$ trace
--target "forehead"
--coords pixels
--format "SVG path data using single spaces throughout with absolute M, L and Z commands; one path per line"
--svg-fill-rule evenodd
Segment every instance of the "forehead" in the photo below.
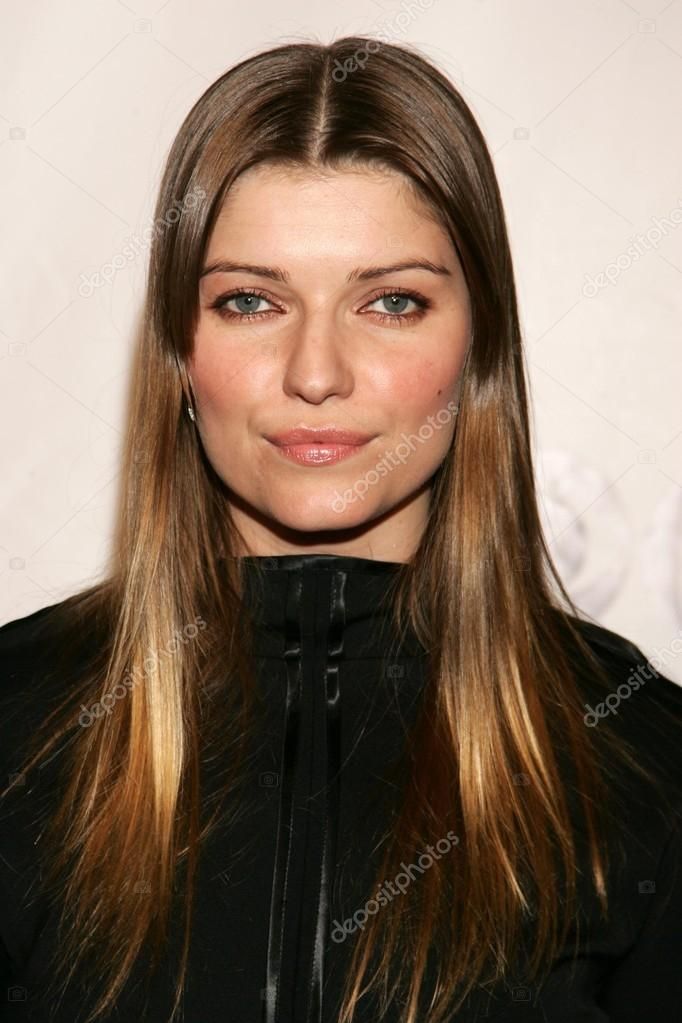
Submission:
M 339 190 L 384 192 L 405 201 L 412 199 L 415 205 L 418 200 L 417 186 L 408 176 L 386 165 L 361 163 L 338 168 L 309 168 L 304 166 L 263 162 L 248 169 L 240 175 L 230 188 L 223 205 L 225 211 L 241 199 L 247 198 L 257 192 L 286 190 L 303 195 L 337 194 Z
M 245 171 L 232 186 L 224 201 L 215 223 L 208 250 L 209 257 L 220 255 L 220 250 L 228 239 L 252 242 L 262 249 L 262 238 L 267 232 L 268 245 L 286 248 L 291 239 L 325 240 L 327 247 L 335 243 L 339 256 L 347 248 L 357 253 L 358 245 L 393 247 L 412 244 L 416 239 L 439 249 L 441 258 L 445 258 L 449 245 L 449 238 L 435 211 L 419 193 L 413 181 L 396 170 L 370 165 L 337 170 L 314 170 L 306 168 L 260 164 Z

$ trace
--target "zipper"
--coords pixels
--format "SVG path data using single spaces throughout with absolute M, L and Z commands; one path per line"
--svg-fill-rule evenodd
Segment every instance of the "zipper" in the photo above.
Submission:
M 287 687 L 283 725 L 282 774 L 270 912 L 263 1021 L 269 1023 L 323 1023 L 325 956 L 329 933 L 330 899 L 337 853 L 340 770 L 340 704 L 339 663 L 344 651 L 346 571 L 308 572 L 303 568 L 290 572 L 287 582 L 284 655 Z M 306 893 L 313 882 L 315 912 L 311 921 Z M 310 762 L 303 763 L 303 750 L 310 746 Z M 319 790 L 311 794 L 312 785 L 319 781 Z

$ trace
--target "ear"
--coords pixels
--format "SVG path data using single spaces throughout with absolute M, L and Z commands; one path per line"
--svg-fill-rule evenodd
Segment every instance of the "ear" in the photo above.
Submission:
M 192 380 L 190 373 L 187 371 L 188 384 L 191 401 L 191 405 L 195 408 L 197 407 L 197 404 L 194 392 Z
M 194 406 L 195 402 L 193 392 L 191 377 L 184 363 L 179 359 L 177 359 L 177 363 L 181 382 L 185 398 L 188 404 Z

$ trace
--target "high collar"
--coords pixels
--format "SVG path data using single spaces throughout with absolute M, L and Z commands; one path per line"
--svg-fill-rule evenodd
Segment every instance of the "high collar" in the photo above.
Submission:
M 271 895 L 263 1023 L 282 1023 L 291 1019 L 321 1020 L 330 922 L 330 892 L 338 859 L 337 835 L 340 795 L 342 717 L 347 722 L 377 696 L 386 701 L 390 689 L 409 687 L 412 674 L 403 662 L 406 658 L 422 656 L 423 651 L 411 629 L 402 637 L 397 636 L 392 623 L 392 589 L 400 580 L 401 564 L 345 555 L 295 554 L 271 556 L 244 556 L 240 562 L 244 603 L 254 626 L 255 656 L 280 659 L 286 685 L 277 847 Z M 288 936 L 301 934 L 301 900 L 291 894 L 289 878 L 293 863 L 300 871 L 300 854 L 294 857 L 297 786 L 304 785 L 306 825 L 311 846 L 320 848 L 319 887 L 314 894 L 313 915 L 306 909 L 310 972 L 305 984 L 305 1008 L 297 1000 L 294 979 L 301 967 L 292 956 Z M 355 682 L 369 675 L 373 682 L 366 690 Z M 341 662 L 356 661 L 344 671 Z M 374 660 L 375 664 L 361 666 L 360 661 Z M 312 782 L 316 795 L 312 796 L 308 790 Z
M 304 568 L 316 571 L 334 569 L 344 569 L 362 572 L 394 572 L 403 566 L 401 562 L 379 560 L 358 556 L 323 553 L 297 553 L 293 554 L 246 556 L 237 559 L 243 563 L 252 566 L 260 565 L 265 568 L 282 571 Z
M 389 644 L 397 639 L 391 616 L 391 588 L 398 582 L 403 563 L 347 555 L 304 553 L 268 556 L 243 556 L 237 559 L 241 564 L 245 601 L 252 613 L 255 630 L 256 653 L 261 656 L 282 657 L 293 634 L 328 645 L 339 644 L 339 652 L 346 659 L 386 657 Z M 411 630 L 407 630 L 401 645 L 394 650 L 402 656 L 420 656 L 424 651 Z

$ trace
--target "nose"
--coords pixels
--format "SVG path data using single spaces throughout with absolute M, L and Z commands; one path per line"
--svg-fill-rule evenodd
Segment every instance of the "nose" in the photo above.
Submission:
M 283 389 L 288 396 L 301 398 L 312 404 L 321 404 L 328 396 L 346 397 L 352 392 L 354 384 L 354 371 L 350 361 L 348 344 L 344 344 L 345 332 L 334 319 L 332 313 L 321 304 L 314 312 L 306 313 L 302 320 L 293 330 L 291 336 L 282 342 L 285 351 L 284 362 Z

